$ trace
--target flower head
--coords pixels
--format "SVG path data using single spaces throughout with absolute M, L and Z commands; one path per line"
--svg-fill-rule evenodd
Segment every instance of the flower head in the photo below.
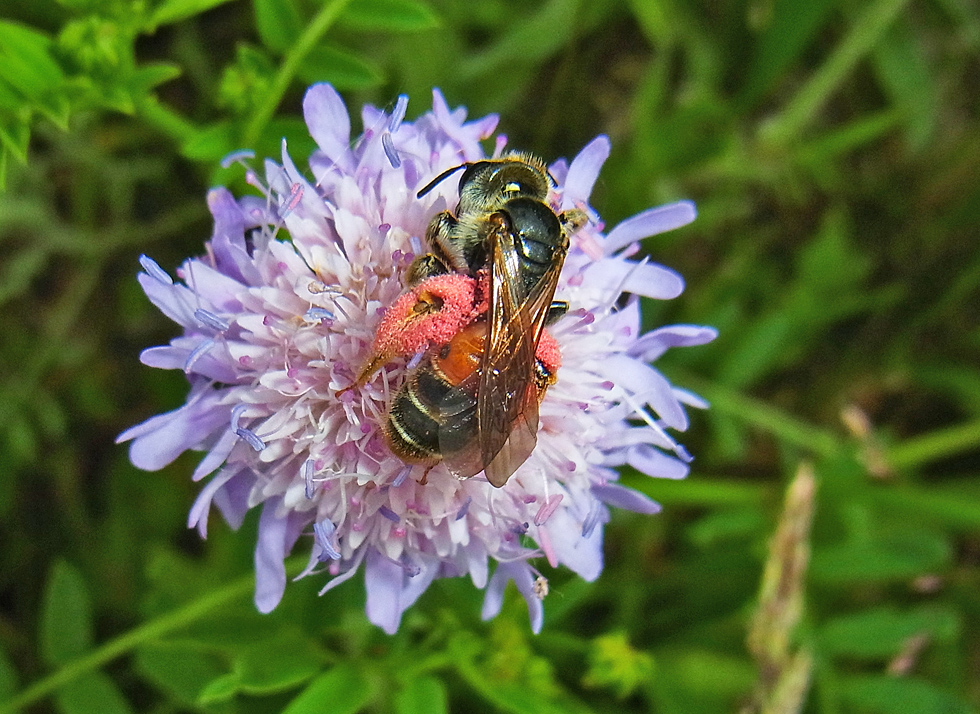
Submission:
M 552 359 L 561 369 L 541 404 L 537 447 L 502 489 L 494 488 L 481 476 L 460 481 L 441 464 L 428 470 L 402 462 L 389 450 L 383 435 L 387 404 L 413 365 L 410 357 L 398 356 L 356 390 L 347 390 L 372 355 L 382 315 L 404 295 L 403 272 L 419 252 L 432 215 L 456 207 L 455 181 L 442 182 L 420 200 L 415 193 L 447 168 L 485 158 L 480 142 L 493 136 L 496 116 L 467 122 L 463 108 L 451 110 L 436 90 L 432 110 L 411 123 L 403 121 L 407 99 L 402 97 L 390 114 L 370 106 L 362 111 L 364 131 L 352 144 L 348 111 L 333 87 L 316 84 L 306 95 L 303 114 L 318 148 L 308 161 L 312 180 L 297 169 L 283 144 L 282 164 L 266 161 L 263 180 L 249 170 L 248 179 L 262 194 L 237 199 L 220 187 L 207 197 L 216 227 L 203 256 L 187 260 L 177 271 L 179 282 L 146 256 L 138 279 L 151 301 L 184 329 L 169 345 L 147 349 L 140 358 L 148 366 L 184 370 L 191 385 L 186 405 L 127 430 L 118 441 L 131 441 L 130 458 L 140 469 L 159 470 L 188 448 L 206 451 L 192 478 L 208 479 L 190 513 L 189 524 L 205 536 L 212 504 L 234 528 L 254 506 L 261 509 L 255 555 L 257 608 L 266 613 L 279 604 L 286 582 L 284 559 L 299 543 L 310 555 L 304 575 L 328 571 L 324 593 L 364 569 L 369 619 L 389 632 L 396 631 L 403 613 L 436 578 L 468 575 L 476 587 L 486 589 L 483 617 L 498 613 L 507 580 L 513 580 L 527 601 L 534 631 L 541 628 L 546 584 L 530 561 L 543 555 L 553 568 L 561 563 L 589 581 L 602 571 L 602 530 L 611 506 L 652 514 L 660 507 L 645 496 L 618 484 L 615 467 L 628 464 L 653 477 L 683 478 L 689 458 L 666 430 L 687 428 L 684 404 L 702 407 L 701 399 L 674 387 L 649 364 L 669 347 L 701 344 L 714 338 L 714 329 L 684 325 L 665 327 L 640 335 L 639 295 L 668 300 L 683 290 L 680 276 L 652 262 L 630 260 L 640 239 L 686 224 L 695 218 L 694 205 L 683 202 L 647 211 L 624 221 L 606 235 L 586 201 L 610 146 L 605 136 L 591 141 L 570 164 L 560 160 L 548 167 L 557 184 L 547 198 L 556 211 L 579 207 L 593 219 L 574 235 L 555 295 L 573 308 L 550 329 Z M 450 279 L 447 294 L 461 287 Z

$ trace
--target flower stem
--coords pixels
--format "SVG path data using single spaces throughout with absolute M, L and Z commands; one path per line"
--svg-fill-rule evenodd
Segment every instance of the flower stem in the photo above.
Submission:
M 95 670 L 139 646 L 195 621 L 213 610 L 250 592 L 254 585 L 254 577 L 249 575 L 220 590 L 208 593 L 182 608 L 150 621 L 108 642 L 91 652 L 70 662 L 48 676 L 34 683 L 0 706 L 0 714 L 11 714 L 38 701 L 82 675 Z
M 751 425 L 770 433 L 779 439 L 810 453 L 825 457 L 834 455 L 841 447 L 841 442 L 833 433 L 797 419 L 786 413 L 761 402 L 728 389 L 715 383 L 711 384 L 691 378 L 688 382 L 699 393 L 711 402 L 712 408 L 737 420 Z
M 909 469 L 970 449 L 980 446 L 980 420 L 975 420 L 970 422 L 939 430 L 906 441 L 889 449 L 885 457 L 890 466 L 897 469 Z
M 169 108 L 152 95 L 142 101 L 138 107 L 138 114 L 149 124 L 155 127 L 171 138 L 180 146 L 186 142 L 199 131 L 195 125 L 177 112 Z
M 851 72 L 857 63 L 872 49 L 909 0 L 878 0 L 868 6 L 853 24 L 850 31 L 820 68 L 799 91 L 782 112 L 764 127 L 765 139 L 777 144 L 783 144 L 800 133 L 813 118 L 818 115 L 818 110 Z
M 301 62 L 330 28 L 351 0 L 333 0 L 325 4 L 313 19 L 285 57 L 266 100 L 258 109 L 247 126 L 243 138 L 243 146 L 249 147 L 253 146 L 273 116 L 296 73 Z

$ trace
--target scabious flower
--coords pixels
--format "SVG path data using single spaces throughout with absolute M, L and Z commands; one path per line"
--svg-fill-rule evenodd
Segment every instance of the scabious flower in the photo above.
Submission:
M 191 385 L 186 405 L 127 430 L 118 441 L 131 441 L 130 460 L 141 469 L 160 470 L 189 448 L 206 451 L 192 478 L 207 481 L 190 512 L 189 524 L 205 536 L 212 504 L 235 529 L 251 508 L 259 508 L 255 603 L 265 613 L 276 607 L 287 585 L 284 558 L 298 546 L 310 554 L 303 576 L 327 571 L 325 592 L 364 570 L 369 620 L 393 634 L 404 612 L 436 578 L 468 575 L 477 588 L 485 589 L 484 619 L 498 614 L 507 582 L 512 579 L 528 603 L 533 631 L 541 630 L 546 584 L 531 561 L 542 555 L 553 568 L 563 564 L 590 582 L 602 571 L 602 532 L 611 506 L 654 514 L 660 507 L 642 494 L 619 485 L 616 467 L 627 464 L 652 477 L 683 478 L 690 458 L 667 432 L 688 427 L 684 405 L 705 407 L 698 397 L 673 386 L 649 364 L 670 347 L 702 344 L 714 338 L 714 329 L 685 325 L 665 327 L 640 335 L 639 296 L 670 300 L 684 289 L 680 276 L 652 262 L 630 260 L 642 238 L 686 224 L 695 217 L 693 204 L 683 202 L 645 211 L 606 233 L 586 202 L 610 147 L 607 137 L 597 137 L 570 163 L 560 160 L 549 167 L 558 185 L 548 198 L 555 210 L 586 209 L 591 222 L 574 235 L 555 296 L 570 303 L 572 310 L 550 330 L 560 348 L 562 365 L 541 406 L 538 445 L 503 488 L 495 489 L 481 476 L 458 480 L 444 467 L 408 466 L 390 452 L 382 436 L 387 404 L 413 364 L 410 357 L 395 359 L 359 389 L 345 391 L 368 360 L 381 315 L 405 290 L 402 279 L 434 214 L 456 206 L 456 180 L 444 181 L 421 200 L 415 193 L 444 169 L 485 158 L 480 142 L 494 135 L 496 115 L 467 122 L 464 108 L 450 109 L 436 90 L 432 110 L 413 122 L 403 121 L 408 98 L 401 97 L 390 114 L 368 105 L 362 112 L 364 131 L 352 144 L 348 112 L 335 89 L 322 83 L 309 89 L 302 108 L 317 149 L 309 159 L 310 178 L 296 167 L 283 145 L 281 164 L 266 160 L 263 179 L 249 169 L 247 179 L 262 195 L 237 199 L 220 187 L 207 196 L 216 227 L 203 256 L 187 260 L 177 271 L 179 283 L 147 256 L 138 279 L 150 300 L 184 329 L 169 345 L 147 349 L 140 357 L 147 366 L 184 371 Z M 502 152 L 506 140 L 497 137 L 495 154 Z

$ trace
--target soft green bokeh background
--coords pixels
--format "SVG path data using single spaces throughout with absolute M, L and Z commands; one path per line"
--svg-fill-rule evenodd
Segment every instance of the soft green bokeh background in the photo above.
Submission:
M 447 711 L 708 713 L 741 711 L 916 714 L 977 711 L 980 700 L 980 254 L 979 7 L 968 0 L 789 0 L 477 1 L 420 0 L 6 0 L 0 12 L 0 143 L 6 188 L 0 206 L 0 709 L 71 714 Z M 139 366 L 139 350 L 168 341 L 176 329 L 147 302 L 133 278 L 142 252 L 171 270 L 211 234 L 204 194 L 216 182 L 247 192 L 239 171 L 218 171 L 218 158 L 243 145 L 276 157 L 282 135 L 298 159 L 310 149 L 298 116 L 303 87 L 321 79 L 335 82 L 353 109 L 410 94 L 409 118 L 427 109 L 432 85 L 474 116 L 497 111 L 511 144 L 546 157 L 572 156 L 597 133 L 609 133 L 614 147 L 592 200 L 609 225 L 655 203 L 691 197 L 701 212 L 694 226 L 646 241 L 651 257 L 684 273 L 689 290 L 670 304 L 646 304 L 645 320 L 717 325 L 722 335 L 712 345 L 670 353 L 657 364 L 672 378 L 714 402 L 682 439 L 697 458 L 686 482 L 658 482 L 628 472 L 623 477 L 666 505 L 657 518 L 617 513 L 607 531 L 605 574 L 594 585 L 551 571 L 544 633 L 529 635 L 524 604 L 514 594 L 497 620 L 479 622 L 481 594 L 466 581 L 439 581 L 406 616 L 398 636 L 388 637 L 365 622 L 359 578 L 319 599 L 316 577 L 292 585 L 274 615 L 258 616 L 250 602 L 253 519 L 236 535 L 215 520 L 206 544 L 183 527 L 194 494 L 191 455 L 161 473 L 138 473 L 112 439 L 125 427 L 183 402 L 183 376 Z M 786 486 L 801 465 L 816 474 L 816 497 L 790 499 L 773 549 Z

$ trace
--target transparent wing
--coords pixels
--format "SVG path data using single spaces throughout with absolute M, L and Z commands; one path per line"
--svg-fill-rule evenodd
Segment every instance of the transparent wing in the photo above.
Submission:
M 480 368 L 471 378 L 476 383 L 460 385 L 461 389 L 476 396 L 476 428 L 477 438 L 458 451 L 444 454 L 450 470 L 463 478 L 485 471 L 488 480 L 496 487 L 501 487 L 529 456 L 536 444 L 538 424 L 538 391 L 534 380 L 536 352 L 545 318 L 552 301 L 562 261 L 557 261 L 527 295 L 523 294 L 519 254 L 504 221 L 490 233 L 490 306 L 487 317 L 487 335 Z

